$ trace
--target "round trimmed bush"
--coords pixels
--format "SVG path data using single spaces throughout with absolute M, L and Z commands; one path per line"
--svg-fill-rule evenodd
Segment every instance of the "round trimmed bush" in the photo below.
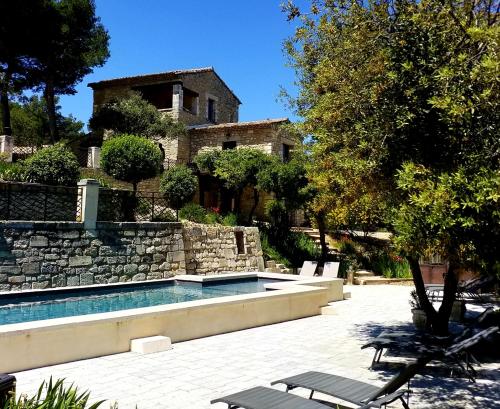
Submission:
M 161 179 L 160 186 L 160 190 L 165 196 L 170 206 L 177 210 L 190 201 L 195 194 L 198 183 L 197 177 L 193 173 L 186 165 L 177 165 L 165 171 Z
M 145 179 L 153 177 L 159 172 L 162 164 L 162 154 L 160 149 L 151 141 L 142 137 L 125 134 L 113 137 L 103 143 L 101 154 L 101 167 L 108 175 L 112 176 L 116 179 L 132 183 L 135 191 L 139 182 Z
M 51 185 L 61 185 L 68 186 L 75 185 L 79 179 L 80 169 L 76 156 L 66 147 L 61 144 L 57 144 L 38 151 L 32 156 L 25 161 L 25 176 L 27 181 L 35 183 L 39 183 Z

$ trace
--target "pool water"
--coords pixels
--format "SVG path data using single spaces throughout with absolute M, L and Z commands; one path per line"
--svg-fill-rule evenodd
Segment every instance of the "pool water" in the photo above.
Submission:
M 201 283 L 174 281 L 163 283 L 151 283 L 137 284 L 111 288 L 101 287 L 100 288 L 65 291 L 49 294 L 25 295 L 15 298 L 9 295 L 4 297 L 0 296 L 0 325 L 48 319 L 108 312 L 189 301 L 232 295 L 253 293 L 265 291 L 265 284 L 279 281 L 268 279 L 247 279 L 229 280 Z

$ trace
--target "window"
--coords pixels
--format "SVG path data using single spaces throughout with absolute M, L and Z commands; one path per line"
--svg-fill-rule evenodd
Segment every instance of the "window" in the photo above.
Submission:
M 227 142 L 223 142 L 223 144 L 222 149 L 225 150 L 236 149 L 237 143 L 236 141 L 225 141 Z
M 208 121 L 215 123 L 216 121 L 216 102 L 214 99 L 208 98 L 207 103 L 207 117 Z
M 282 147 L 282 159 L 284 162 L 288 162 L 290 159 L 290 150 L 291 146 L 287 144 L 283 144 Z
M 244 232 L 242 231 L 236 231 L 234 232 L 236 241 L 237 249 L 237 254 L 245 254 L 244 237 Z

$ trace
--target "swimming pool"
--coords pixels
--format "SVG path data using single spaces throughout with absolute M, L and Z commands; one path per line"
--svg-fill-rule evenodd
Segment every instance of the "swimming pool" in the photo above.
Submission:
M 259 278 L 244 278 L 246 279 L 229 280 L 201 283 L 186 282 L 175 280 L 166 281 L 161 283 L 150 283 L 119 285 L 117 286 L 66 290 L 54 292 L 38 292 L 34 294 L 27 293 L 14 296 L 5 295 L 0 297 L 0 325 L 92 314 L 177 303 L 232 295 L 256 293 L 266 291 L 265 285 L 282 281 L 278 280 Z

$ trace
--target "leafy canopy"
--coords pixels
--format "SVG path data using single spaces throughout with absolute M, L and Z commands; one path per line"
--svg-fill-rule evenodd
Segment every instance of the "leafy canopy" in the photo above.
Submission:
M 197 178 L 187 166 L 183 165 L 178 165 L 168 169 L 162 176 L 160 184 L 160 190 L 165 196 L 168 202 L 174 209 L 178 210 L 192 199 L 196 191 L 198 184 Z
M 80 171 L 77 159 L 71 151 L 62 144 L 58 144 L 44 148 L 38 151 L 24 162 L 25 177 L 28 182 L 39 183 L 51 185 L 61 185 L 68 186 L 75 185 L 79 178 Z
M 143 99 L 140 93 L 131 91 L 125 96 L 121 98 L 116 98 L 107 103 L 103 104 L 93 115 L 90 120 L 90 127 L 95 131 L 111 130 L 116 133 L 120 133 L 133 134 L 150 138 L 155 139 L 163 138 L 172 139 L 181 135 L 185 134 L 186 130 L 183 124 L 175 122 L 170 116 L 161 114 L 155 106 Z
M 395 219 L 395 242 L 405 252 L 422 256 L 428 256 L 436 253 L 440 254 L 453 263 L 477 271 L 500 274 L 500 262 L 498 254 L 498 243 L 500 243 L 500 170 L 482 169 L 474 175 L 468 175 L 462 166 L 452 173 L 433 174 L 428 168 L 408 162 L 398 173 L 398 186 L 408 197 L 398 208 Z
M 162 164 L 162 154 L 159 148 L 151 141 L 138 136 L 125 134 L 112 137 L 104 142 L 101 151 L 101 166 L 105 172 L 116 179 L 131 182 L 136 190 L 138 183 L 142 180 L 153 177 L 159 172 Z

